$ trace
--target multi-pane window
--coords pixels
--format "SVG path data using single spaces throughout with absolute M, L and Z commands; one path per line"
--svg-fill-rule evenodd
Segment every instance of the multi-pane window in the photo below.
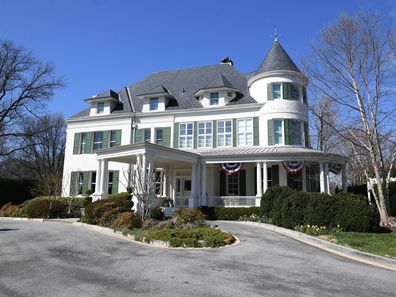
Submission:
M 281 85 L 282 87 L 281 83 L 273 83 L 272 86 L 272 98 L 275 99 L 281 99 Z
M 198 124 L 198 147 L 212 147 L 212 122 L 201 122 L 199 123 Z
M 109 141 L 110 147 L 114 147 L 116 144 L 116 135 L 117 131 L 115 130 L 111 130 L 110 133 L 110 143 Z
M 300 96 L 299 94 L 299 90 L 297 86 L 293 84 L 289 84 L 290 88 L 290 100 L 294 100 L 298 101 Z
M 161 128 L 156 128 L 156 139 L 155 143 L 161 145 L 163 144 L 163 129 Z
M 149 103 L 149 107 L 150 111 L 157 110 L 158 110 L 159 101 L 158 98 L 151 98 Z
M 232 146 L 232 120 L 225 120 L 223 121 L 218 121 L 217 124 L 217 146 L 219 147 Z
M 291 144 L 294 145 L 301 145 L 302 143 L 302 137 L 301 133 L 302 129 L 301 126 L 301 122 L 299 121 L 292 120 L 291 123 Z
M 239 173 L 232 175 L 227 175 L 227 195 L 235 195 L 235 196 L 239 195 Z
M 179 147 L 182 148 L 193 148 L 193 123 L 182 123 L 180 124 L 179 139 Z
M 105 106 L 104 102 L 99 102 L 101 103 L 97 103 L 97 114 L 103 114 L 104 112 L 104 104 Z
M 99 132 L 94 132 L 94 139 L 93 146 L 93 150 L 99 149 L 103 147 L 103 132 L 101 131 L 97 131 Z
M 111 194 L 112 194 L 113 190 L 113 173 L 114 172 L 110 171 L 108 173 L 108 192 L 106 193 Z
M 273 121 L 274 125 L 274 143 L 277 144 L 283 144 L 282 137 L 283 133 L 282 132 L 282 120 L 275 120 Z
M 147 142 L 145 141 L 150 142 L 151 140 L 151 129 L 149 128 L 145 129 L 143 131 L 143 142 Z
M 81 133 L 81 138 L 80 149 L 80 153 L 82 154 L 86 152 L 87 150 L 87 133 Z
M 218 105 L 219 103 L 219 93 L 217 92 L 213 92 L 215 93 L 210 93 L 210 105 Z
M 252 119 L 241 119 L 237 121 L 237 134 L 238 146 L 253 145 L 253 123 Z
M 83 193 L 83 172 L 79 172 L 78 175 L 78 189 L 77 194 L 82 195 Z
M 92 193 L 94 193 L 96 189 L 96 173 L 94 170 L 91 174 L 91 185 L 90 189 Z

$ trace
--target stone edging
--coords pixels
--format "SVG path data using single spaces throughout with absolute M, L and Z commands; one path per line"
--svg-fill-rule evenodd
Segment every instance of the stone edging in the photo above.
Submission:
M 191 247 L 170 247 L 169 242 L 160 240 L 152 240 L 149 242 L 136 241 L 134 235 L 128 234 L 125 235 L 121 232 L 110 228 L 93 225 L 65 219 L 66 220 L 58 219 L 30 219 L 26 218 L 4 217 L 0 217 L 0 221 L 10 221 L 44 222 L 50 222 L 68 224 L 78 227 L 83 228 L 97 232 L 106 235 L 120 239 L 126 240 L 142 245 L 150 247 L 160 248 L 175 249 L 180 249 L 184 250 L 189 249 L 195 250 L 200 249 L 214 249 L 230 247 L 239 244 L 240 242 L 239 238 L 232 234 L 235 238 L 235 242 L 231 245 L 227 245 L 215 248 L 207 247 L 197 247 L 199 248 Z
M 364 252 L 351 248 L 334 243 L 312 236 L 300 232 L 269 224 L 264 223 L 248 222 L 239 222 L 233 221 L 232 223 L 247 225 L 256 227 L 275 232 L 299 241 L 311 246 L 313 246 L 331 253 L 353 260 L 374 266 L 387 269 L 389 270 L 396 271 L 396 260 Z M 218 221 L 224 223 L 230 223 L 230 221 Z

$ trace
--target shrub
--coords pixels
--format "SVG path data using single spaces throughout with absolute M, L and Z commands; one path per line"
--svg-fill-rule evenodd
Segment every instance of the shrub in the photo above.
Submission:
M 151 218 L 156 220 L 160 221 L 165 219 L 164 213 L 162 209 L 163 208 L 158 207 L 153 209 L 152 208 L 150 215 Z
M 6 204 L 0 209 L 0 216 L 7 217 L 24 217 L 25 215 L 22 207 L 18 205 L 14 205 L 10 202 Z
M 276 193 L 280 193 L 274 198 L 272 205 L 273 205 L 272 214 L 270 218 L 274 223 L 275 224 L 279 224 L 282 222 L 283 212 L 282 207 L 283 209 L 283 204 L 284 200 L 295 193 L 297 193 L 297 190 L 285 186 L 281 186 L 281 191 L 280 191 Z
M 40 197 L 30 200 L 25 203 L 23 208 L 24 212 L 28 218 L 58 218 L 58 217 L 62 218 L 67 216 L 67 205 L 65 200 L 61 199 L 46 197 Z
M 335 200 L 334 196 L 329 195 L 322 193 L 308 193 L 309 197 L 306 207 L 304 217 L 304 225 L 311 225 L 325 226 L 331 229 L 335 224 L 334 219 L 336 211 L 335 204 Z
M 113 228 L 124 228 L 122 227 L 128 228 L 132 228 L 133 222 L 136 216 L 135 213 L 131 212 L 121 212 L 123 213 L 119 213 L 114 221 L 111 226 Z
M 123 192 L 119 193 L 113 194 L 108 197 L 108 199 L 115 199 L 130 200 L 132 199 L 132 195 L 127 192 Z
M 288 228 L 293 228 L 298 225 L 304 224 L 304 217 L 306 213 L 306 208 L 310 197 L 308 193 L 304 192 L 295 192 L 294 194 L 290 195 L 279 201 L 279 206 L 280 207 L 276 208 L 281 210 L 281 212 L 275 216 L 274 223 L 281 226 Z
M 253 214 L 258 215 L 256 216 L 261 216 L 261 211 L 259 207 L 247 207 L 249 208 L 241 207 L 226 208 L 222 207 L 201 207 L 202 212 L 206 215 L 208 219 L 213 220 L 238 220 L 240 217 L 245 216 L 250 216 Z
M 82 201 L 81 204 L 82 208 L 86 208 L 88 205 L 92 203 L 92 197 L 88 196 L 83 198 L 82 197 Z
M 260 203 L 261 212 L 263 216 L 270 217 L 272 216 L 273 203 L 276 197 L 278 197 L 284 189 L 284 187 L 277 185 L 276 185 L 267 189 L 267 191 L 263 195 L 261 200 Z
M 175 218 L 177 223 L 186 224 L 190 224 L 201 225 L 205 223 L 205 216 L 202 211 L 198 208 L 185 208 L 178 210 L 175 214 Z

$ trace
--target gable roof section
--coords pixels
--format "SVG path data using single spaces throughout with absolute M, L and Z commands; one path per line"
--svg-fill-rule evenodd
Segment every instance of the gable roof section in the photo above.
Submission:
M 271 71 L 282 70 L 287 70 L 291 71 L 300 72 L 299 68 L 296 65 L 277 40 L 276 40 L 268 53 L 266 57 L 258 69 L 255 74 L 257 74 Z

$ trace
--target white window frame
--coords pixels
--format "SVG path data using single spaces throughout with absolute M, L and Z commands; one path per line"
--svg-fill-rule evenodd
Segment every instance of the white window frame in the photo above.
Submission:
M 115 147 L 116 141 L 116 130 L 111 130 L 110 132 L 109 143 L 109 147 Z M 113 138 L 114 135 L 114 140 Z
M 284 145 L 284 120 L 282 119 L 273 119 L 273 141 L 274 145 Z M 276 143 L 276 138 L 275 125 L 275 121 L 280 121 L 281 123 L 281 143 Z
M 84 154 L 86 150 L 87 142 L 87 133 L 83 132 L 81 134 L 80 150 L 80 154 Z
M 99 114 L 103 114 L 104 112 L 105 104 L 104 102 L 101 102 L 97 103 L 96 113 Z
M 253 119 L 251 118 L 245 118 L 243 119 L 237 119 L 237 127 L 236 125 L 237 133 L 236 132 L 237 140 L 237 146 L 253 146 L 254 142 L 253 136 L 254 138 L 253 124 Z M 242 122 L 244 123 L 244 131 L 240 132 L 239 129 L 239 123 Z M 251 131 L 247 131 L 247 122 L 250 121 L 251 123 Z M 248 134 L 251 134 L 251 143 L 247 143 L 248 138 Z M 244 136 L 243 137 L 244 141 L 243 143 L 240 143 L 240 135 Z
M 272 84 L 271 82 L 272 88 L 272 100 L 278 100 L 283 99 L 283 88 L 282 84 L 284 83 L 281 82 L 273 82 Z M 276 85 L 280 85 L 279 96 L 280 96 L 279 98 L 275 98 L 274 87 L 275 83 Z
M 78 172 L 78 185 L 77 194 L 79 195 L 83 195 L 83 187 L 84 181 L 83 172 Z
M 93 147 L 92 146 L 93 150 L 95 150 L 103 148 L 103 131 L 95 131 L 93 134 L 93 145 L 92 143 Z M 95 136 L 97 133 L 101 133 L 102 137 L 101 136 L 101 141 L 95 141 Z M 99 148 L 95 148 L 95 144 L 101 144 Z
M 230 175 L 226 175 L 226 195 L 229 196 L 236 195 L 234 196 L 239 196 L 240 194 L 240 175 L 238 172 L 237 174 L 229 176 Z M 230 183 L 230 179 L 232 178 L 236 178 L 237 190 L 238 193 L 237 194 L 233 193 L 230 193 L 229 189 Z
M 179 148 L 184 148 L 189 149 L 194 147 L 194 123 L 192 122 L 186 122 L 184 123 L 180 123 L 179 126 Z M 192 128 L 192 134 L 189 135 L 187 132 L 189 129 L 187 128 L 190 124 Z M 182 126 L 185 125 L 185 129 L 186 133 L 182 135 L 181 130 L 182 132 Z M 191 137 L 191 146 L 188 146 L 188 141 Z M 182 146 L 182 138 L 185 142 L 185 146 Z
M 143 142 L 149 141 L 147 142 L 151 142 L 152 133 L 151 128 L 144 128 L 143 131 L 143 136 L 142 134 Z M 146 139 L 145 135 L 146 137 L 145 133 L 146 135 L 146 131 L 149 131 L 149 136 L 151 136 L 147 139 Z
M 163 128 L 155 128 L 155 143 L 161 145 L 163 144 Z M 161 131 L 161 137 L 159 142 L 158 139 L 159 141 L 158 137 L 158 131 Z
M 90 175 L 90 179 L 91 179 L 89 186 L 90 184 L 89 191 L 90 189 L 93 193 L 97 190 L 96 187 L 96 171 L 92 171 Z
M 293 122 L 299 123 L 300 127 L 299 131 L 300 133 L 300 143 L 293 143 L 293 134 L 291 135 L 292 143 L 291 145 L 298 145 L 298 146 L 302 145 L 304 138 L 303 140 L 303 136 L 304 136 L 302 131 L 303 129 L 303 122 L 299 120 L 293 119 L 291 121 L 292 128 L 291 126 L 291 134 L 293 131 Z
M 152 111 L 157 111 L 159 108 L 159 98 L 155 97 L 156 98 L 150 98 L 149 101 L 149 110 Z M 155 100 L 155 104 L 153 103 Z
M 113 180 L 114 172 L 112 171 L 108 171 L 108 181 L 107 190 L 107 194 L 111 195 L 113 190 Z
M 232 119 L 228 119 L 228 120 L 218 120 L 217 123 L 217 143 L 217 147 L 232 147 L 233 145 L 233 121 Z M 229 121 L 231 124 L 231 130 L 230 132 L 226 132 L 226 122 L 228 122 Z M 218 124 L 221 122 L 225 123 L 224 124 L 223 129 L 224 127 L 224 132 L 219 132 L 220 125 Z M 231 135 L 230 136 L 231 141 L 229 145 L 226 145 L 226 139 L 227 135 Z M 224 138 L 224 144 L 222 145 L 219 144 L 219 141 L 220 137 L 218 136 L 223 136 Z
M 198 122 L 197 125 L 198 125 L 197 130 L 197 147 L 200 148 L 212 148 L 213 146 L 213 125 L 212 121 L 206 121 L 204 122 Z M 200 125 L 203 124 L 203 127 L 204 133 L 201 134 L 200 131 Z M 207 125 L 210 124 L 210 128 L 211 132 L 210 134 L 206 132 L 208 128 Z M 200 145 L 200 138 L 203 138 L 203 145 Z M 209 142 L 209 146 L 208 147 L 207 142 Z
M 209 104 L 210 106 L 214 106 L 219 105 L 220 93 L 218 92 L 211 92 L 209 95 Z M 215 94 L 217 94 L 217 97 L 213 96 L 213 97 L 211 96 Z M 212 100 L 216 100 L 216 101 L 214 104 Z
M 290 92 L 290 100 L 293 101 L 297 101 L 297 102 L 301 101 L 301 91 L 299 85 L 298 85 L 294 83 L 290 83 L 290 85 L 296 88 L 297 92 L 297 97 L 296 99 L 292 99 L 291 96 L 291 89 Z

